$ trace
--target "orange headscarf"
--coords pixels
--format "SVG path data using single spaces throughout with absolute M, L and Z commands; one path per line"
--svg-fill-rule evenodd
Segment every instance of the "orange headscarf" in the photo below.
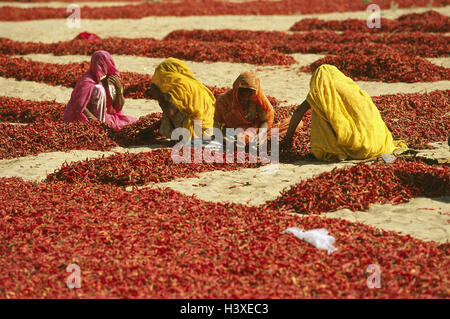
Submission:
M 217 97 L 215 107 L 215 121 L 226 128 L 241 128 L 245 130 L 251 127 L 258 128 L 262 121 L 257 115 L 252 123 L 245 116 L 243 107 L 240 105 L 238 97 L 238 90 L 241 88 L 247 88 L 255 90 L 255 94 L 249 100 L 263 109 L 266 115 L 269 130 L 272 127 L 274 118 L 274 111 L 271 104 L 262 91 L 258 77 L 253 72 L 242 72 L 233 84 L 233 88 Z

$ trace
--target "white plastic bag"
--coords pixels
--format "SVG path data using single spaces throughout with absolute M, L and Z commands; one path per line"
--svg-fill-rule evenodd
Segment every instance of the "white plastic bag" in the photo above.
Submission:
M 303 240 L 309 243 L 318 249 L 327 250 L 328 254 L 330 254 L 338 250 L 333 245 L 336 239 L 332 236 L 328 235 L 328 231 L 324 228 L 305 231 L 296 227 L 289 227 L 281 233 L 290 233 L 294 235 L 301 240 Z
M 389 154 L 387 154 L 383 153 L 382 156 L 383 161 L 386 163 L 392 163 L 396 161 L 397 157 L 393 155 Z

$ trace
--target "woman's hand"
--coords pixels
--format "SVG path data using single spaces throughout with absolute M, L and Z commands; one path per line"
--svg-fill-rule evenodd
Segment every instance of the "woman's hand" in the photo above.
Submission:
M 281 142 L 280 145 L 280 150 L 283 151 L 288 151 L 292 149 L 293 142 L 293 138 L 291 138 L 287 136 L 285 136 Z
M 147 139 L 151 138 L 149 137 L 155 136 L 155 133 L 159 128 L 161 124 L 161 120 L 158 120 L 158 121 L 143 129 L 139 131 L 138 135 L 142 138 Z
M 108 75 L 107 78 L 107 82 L 113 84 L 116 90 L 116 94 L 118 94 L 122 95 L 123 93 L 123 87 L 119 77 L 115 75 Z
M 95 121 L 99 121 L 99 119 L 97 119 L 86 107 L 85 110 L 83 112 L 88 119 L 88 120 Z

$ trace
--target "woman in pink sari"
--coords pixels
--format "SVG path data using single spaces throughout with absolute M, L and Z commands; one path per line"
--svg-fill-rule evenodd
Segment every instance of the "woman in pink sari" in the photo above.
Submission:
M 90 69 L 81 78 L 76 85 L 73 91 L 64 113 L 64 121 L 67 122 L 97 120 L 105 123 L 114 129 L 119 130 L 125 125 L 137 122 L 136 118 L 130 116 L 126 116 L 123 112 L 124 99 L 123 94 L 123 87 L 120 80 L 120 73 L 117 69 L 111 55 L 105 51 L 101 50 L 93 53 L 91 60 Z

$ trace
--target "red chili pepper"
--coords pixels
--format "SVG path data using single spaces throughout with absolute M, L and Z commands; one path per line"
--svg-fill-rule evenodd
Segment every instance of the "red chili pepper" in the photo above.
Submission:
M 361 1 L 350 2 L 346 0 L 338 0 L 331 2 L 325 2 L 321 1 L 313 2 L 309 2 L 285 0 L 281 0 L 274 3 L 270 0 L 260 1 L 253 1 L 250 6 L 248 3 L 202 0 L 198 0 L 194 2 L 190 1 L 154 3 L 145 3 L 134 5 L 121 6 L 122 10 L 118 11 L 116 6 L 104 7 L 89 7 L 83 8 L 83 17 L 90 19 L 106 19 L 117 18 L 138 19 L 149 16 L 178 16 L 213 15 L 287 15 L 302 13 L 304 14 L 338 12 L 359 11 L 366 10 L 367 4 Z M 64 8 L 0 8 L 0 20 L 11 21 L 21 21 L 26 20 L 66 18 L 69 15 Z M 429 0 L 396 0 L 396 3 L 402 8 L 417 6 L 425 7 L 430 5 Z M 377 3 L 381 9 L 389 9 L 391 6 L 391 0 L 379 0 Z M 432 6 L 444 6 L 448 3 L 447 0 L 433 0 Z
M 363 225 L 335 219 L 324 219 L 313 216 L 300 217 L 287 214 L 286 208 L 273 209 L 268 206 L 252 207 L 241 205 L 205 202 L 169 189 L 137 189 L 130 191 L 110 185 L 67 183 L 60 182 L 42 183 L 25 182 L 16 178 L 0 178 L 0 261 L 2 265 L 0 296 L 12 298 L 46 297 L 51 298 L 120 298 L 133 296 L 139 298 L 276 298 L 350 298 L 448 298 L 448 245 L 424 241 Z M 336 239 L 337 252 L 330 255 L 288 235 L 280 235 L 281 231 L 293 225 L 300 225 L 306 229 L 326 228 Z M 399 164 L 393 168 L 416 176 L 419 172 L 436 174 L 440 168 L 412 162 Z M 80 289 L 68 289 L 66 266 L 73 263 L 80 265 L 82 284 Z M 371 264 L 378 264 L 382 274 L 381 289 L 368 289 L 366 268 Z M 383 171 L 382 164 L 376 169 L 360 166 L 338 174 L 343 177 L 347 174 L 354 175 L 364 172 L 371 174 L 370 180 Z
M 82 161 L 63 166 L 61 169 L 52 174 L 48 175 L 47 181 L 63 181 L 71 183 L 101 183 L 119 185 L 141 185 L 150 183 L 166 182 L 178 177 L 195 177 L 201 172 L 217 170 L 234 170 L 242 168 L 257 167 L 262 164 L 253 164 L 248 162 L 248 155 L 244 155 L 247 161 L 243 163 L 183 163 L 175 164 L 172 159 L 170 149 L 157 149 L 151 152 L 133 154 L 127 153 L 114 155 L 109 157 Z
M 299 72 L 312 72 L 318 67 L 323 64 L 329 64 L 334 65 L 345 74 L 356 81 L 370 81 L 397 82 L 430 82 L 450 79 L 450 68 L 435 65 L 428 61 L 417 57 L 406 56 L 386 47 L 384 51 L 375 53 L 368 55 L 364 55 L 349 53 L 344 55 L 334 56 L 328 56 L 318 60 L 308 66 L 301 68 Z
M 272 208 L 290 208 L 299 213 L 321 213 L 346 208 L 354 211 L 367 209 L 370 204 L 377 202 L 391 202 L 396 203 L 405 202 L 416 196 L 436 197 L 450 195 L 450 166 L 429 166 L 420 161 L 411 162 L 399 160 L 391 164 L 359 164 L 350 168 L 336 169 L 303 182 L 282 193 L 278 199 L 267 204 Z
M 380 18 L 381 28 L 368 28 L 366 20 L 351 19 L 343 20 L 321 20 L 316 18 L 304 19 L 297 22 L 290 29 L 290 31 L 303 31 L 320 30 L 343 31 L 374 32 L 413 32 L 417 31 L 426 32 L 434 32 L 443 33 L 450 32 L 450 18 L 435 11 L 431 10 L 420 14 L 416 13 L 403 15 L 394 20 Z
M 0 96 L 0 121 L 8 122 L 31 123 L 42 120 L 57 121 L 62 120 L 65 106 L 64 104 L 51 101 L 39 101 L 23 100 L 19 98 L 8 97 Z

